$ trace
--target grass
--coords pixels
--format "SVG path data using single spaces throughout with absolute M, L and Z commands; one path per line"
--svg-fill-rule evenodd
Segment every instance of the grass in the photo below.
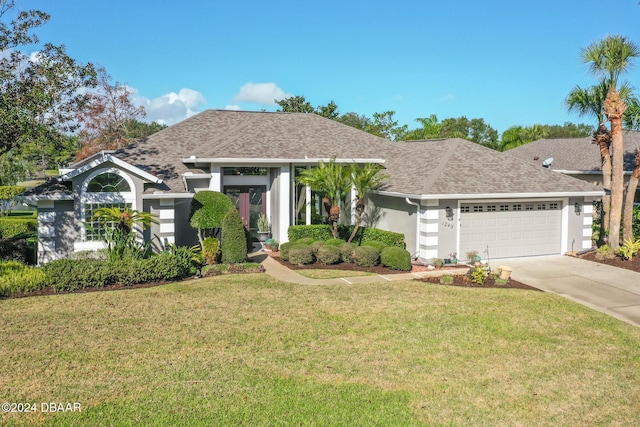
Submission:
M 302 269 L 300 270 L 295 270 L 296 272 L 305 277 L 313 279 L 327 279 L 352 277 L 365 276 L 369 276 L 374 275 L 373 273 L 357 271 L 347 270 L 334 270 L 312 269 Z
M 50 296 L 0 301 L 0 324 L 4 325 L 0 357 L 0 401 L 9 402 L 80 402 L 82 413 L 32 414 L 0 414 L 0 425 L 121 425 L 382 425 L 527 425 L 636 425 L 640 415 L 640 329 L 551 294 L 518 290 L 456 288 L 411 281 L 335 286 L 309 286 L 281 283 L 264 274 L 220 276 L 144 289 Z

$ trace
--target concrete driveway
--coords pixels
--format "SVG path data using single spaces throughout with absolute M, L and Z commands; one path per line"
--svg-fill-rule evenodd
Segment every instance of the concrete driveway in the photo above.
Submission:
M 554 293 L 637 326 L 640 326 L 640 274 L 632 271 L 567 256 L 543 256 L 545 257 L 516 258 L 491 262 L 492 266 L 504 265 L 513 268 L 512 278 L 545 291 Z

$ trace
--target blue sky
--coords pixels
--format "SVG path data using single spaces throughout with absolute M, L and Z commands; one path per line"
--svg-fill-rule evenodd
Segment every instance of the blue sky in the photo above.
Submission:
M 148 118 L 171 124 L 208 108 L 276 111 L 273 98 L 301 94 L 316 107 L 335 100 L 342 114 L 351 111 L 369 116 L 376 112 L 393 110 L 401 124 L 418 127 L 414 119 L 435 114 L 441 119 L 455 117 L 482 118 L 501 133 L 512 125 L 555 124 L 591 121 L 567 113 L 562 101 L 575 84 L 585 86 L 596 82 L 580 59 L 580 49 L 610 34 L 621 34 L 640 44 L 640 6 L 636 0 L 581 1 L 461 0 L 455 2 L 433 1 L 327 0 L 323 1 L 117 0 L 18 0 L 19 7 L 40 9 L 51 14 L 51 21 L 37 31 L 42 41 L 66 45 L 68 53 L 77 60 L 103 65 L 115 81 L 125 83 L 135 91 L 137 101 L 147 107 Z M 624 77 L 640 88 L 640 58 L 636 67 Z

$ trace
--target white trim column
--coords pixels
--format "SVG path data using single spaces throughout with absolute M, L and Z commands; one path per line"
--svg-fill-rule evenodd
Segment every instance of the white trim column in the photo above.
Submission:
M 279 242 L 280 244 L 288 242 L 288 229 L 290 225 L 290 219 L 295 215 L 295 203 L 292 199 L 292 193 L 291 189 L 295 184 L 293 181 L 291 172 L 292 168 L 291 164 L 285 164 L 280 167 L 280 174 L 278 194 L 279 198 L 278 202 L 279 204 L 279 218 L 276 219 L 278 224 L 279 236 Z

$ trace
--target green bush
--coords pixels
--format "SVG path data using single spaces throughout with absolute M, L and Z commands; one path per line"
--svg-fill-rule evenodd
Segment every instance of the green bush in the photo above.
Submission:
M 247 258 L 247 241 L 243 221 L 235 207 L 234 207 L 229 210 L 222 223 L 222 263 L 228 264 L 245 262 Z
M 470 279 L 475 283 L 482 286 L 484 284 L 487 277 L 487 272 L 482 265 L 476 265 L 468 270 L 466 275 Z
M 363 242 L 361 246 L 368 246 L 373 247 L 381 253 L 383 249 L 389 246 L 385 243 L 380 241 L 374 240 L 372 240 L 370 241 Z
M 15 294 L 33 292 L 45 288 L 45 273 L 39 268 L 30 267 L 15 261 L 0 262 L 0 297 L 7 297 Z
M 11 238 L 19 236 L 34 235 L 37 233 L 37 220 L 33 218 L 28 218 L 0 217 L 0 238 Z
M 318 240 L 311 237 L 306 237 L 295 241 L 296 244 L 305 245 L 311 245 Z
M 380 254 L 376 248 L 369 246 L 359 246 L 354 249 L 353 254 L 353 262 L 357 265 L 363 267 L 373 267 L 378 265 L 380 261 Z
M 35 247 L 30 247 L 26 239 L 22 238 L 10 238 L 6 239 L 0 239 L 0 261 L 10 261 L 8 260 L 16 261 L 23 263 L 35 264 L 34 260 L 35 256 Z
M 345 240 L 341 239 L 329 239 L 324 242 L 325 245 L 327 245 L 339 247 L 346 243 Z
M 325 241 L 330 239 L 333 237 L 331 231 L 330 226 L 326 224 L 317 224 L 313 225 L 300 225 L 290 226 L 288 229 L 288 236 L 290 242 L 296 242 L 303 238 L 311 238 L 315 241 Z
M 412 267 L 411 262 L 411 254 L 407 251 L 399 247 L 385 247 L 382 251 L 380 256 L 380 260 L 383 265 L 392 269 L 396 270 L 407 271 L 411 271 Z
M 220 192 L 206 190 L 197 192 L 194 196 L 191 203 L 191 210 L 189 219 L 190 223 L 193 228 L 207 230 L 221 228 L 225 217 L 231 208 L 235 208 L 234 204 L 228 196 Z
M 203 250 L 202 252 L 206 262 L 206 264 L 210 265 L 217 264 L 220 253 L 219 243 L 218 239 L 214 237 L 208 237 L 203 240 Z
M 405 238 L 404 234 L 395 232 L 366 227 L 363 230 L 360 241 L 361 245 L 369 241 L 378 241 L 382 242 L 388 246 L 395 246 L 403 248 L 406 248 L 405 242 Z
M 280 258 L 284 261 L 288 261 L 289 257 L 289 250 L 295 245 L 294 242 L 285 242 L 287 243 L 280 244 L 279 248 Z
M 305 265 L 313 263 L 315 259 L 312 248 L 308 245 L 303 245 L 297 244 L 289 249 L 288 259 L 291 264 L 298 265 Z
M 449 285 L 453 284 L 454 280 L 454 277 L 451 275 L 444 275 L 440 277 L 439 282 L 440 284 Z
M 340 246 L 341 258 L 343 262 L 348 263 L 352 263 L 353 261 L 353 252 L 354 250 L 357 246 L 353 243 L 344 243 L 344 244 Z
M 61 259 L 46 263 L 42 269 L 45 274 L 45 285 L 52 288 L 56 291 L 73 291 L 85 288 L 97 288 L 115 284 L 116 276 L 112 270 L 112 265 L 108 261 L 96 260 L 92 259 L 78 260 Z
M 319 248 L 325 244 L 325 242 L 321 241 L 316 241 L 311 244 L 311 247 L 313 251 L 314 255 L 317 255 Z M 297 241 L 296 243 L 298 243 Z
M 319 248 L 318 252 L 316 257 L 319 262 L 326 265 L 336 264 L 341 261 L 341 253 L 340 249 L 336 246 L 332 245 L 324 245 Z

